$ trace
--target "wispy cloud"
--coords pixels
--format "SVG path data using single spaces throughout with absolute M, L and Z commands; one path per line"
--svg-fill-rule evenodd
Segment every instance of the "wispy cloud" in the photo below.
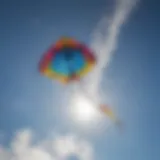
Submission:
M 99 94 L 99 89 L 103 75 L 103 71 L 109 64 L 112 58 L 112 56 L 118 45 L 118 37 L 120 33 L 121 29 L 121 28 L 128 18 L 132 11 L 135 7 L 138 1 L 139 0 L 116 0 L 115 6 L 115 10 L 112 15 L 108 16 L 109 15 L 104 16 L 98 25 L 93 34 L 93 39 L 91 43 L 91 46 L 95 52 L 97 57 L 98 61 L 97 65 L 93 72 L 87 77 L 87 81 L 86 85 L 88 89 L 93 95 L 97 97 Z
M 30 130 L 22 130 L 18 132 L 17 132 L 10 145 L 10 148 L 5 148 L 2 146 L 0 146 L 0 159 L 3 160 L 36 160 L 34 159 L 43 160 L 64 160 L 71 156 L 75 156 L 81 160 L 93 160 L 93 148 L 92 148 L 90 143 L 72 134 L 62 135 L 57 135 L 51 139 L 45 139 L 40 141 L 36 143 L 34 143 L 34 135 L 32 131 Z

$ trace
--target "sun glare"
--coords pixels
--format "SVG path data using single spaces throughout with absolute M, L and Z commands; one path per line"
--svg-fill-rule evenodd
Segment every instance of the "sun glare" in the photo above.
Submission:
M 100 118 L 100 114 L 97 110 L 93 103 L 88 99 L 82 95 L 78 94 L 71 98 L 71 102 L 70 109 L 71 119 L 72 117 L 73 121 L 77 121 L 82 123 L 87 124 L 96 120 L 96 121 Z

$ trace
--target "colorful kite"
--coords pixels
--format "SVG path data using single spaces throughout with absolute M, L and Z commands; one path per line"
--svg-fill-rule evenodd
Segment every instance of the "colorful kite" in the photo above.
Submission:
M 79 80 L 89 72 L 94 66 L 96 62 L 95 56 L 94 55 L 92 51 L 83 44 L 71 38 L 67 38 L 65 37 L 63 38 L 62 38 L 45 53 L 43 58 L 41 59 L 39 67 L 41 73 L 46 76 L 52 79 L 55 79 L 63 83 L 68 83 L 74 80 Z
M 100 111 L 102 112 L 112 120 L 118 127 L 122 128 L 122 123 L 115 114 L 111 108 L 111 107 L 104 104 L 100 104 L 99 107 L 100 105 Z

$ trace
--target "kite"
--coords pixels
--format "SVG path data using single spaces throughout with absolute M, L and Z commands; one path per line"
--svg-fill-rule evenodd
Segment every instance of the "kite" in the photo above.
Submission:
M 49 50 L 45 53 L 40 62 L 39 69 L 41 73 L 49 78 L 58 80 L 59 81 L 65 84 L 66 84 L 75 80 L 79 80 L 92 70 L 96 63 L 96 59 L 92 51 L 87 47 L 83 44 L 71 38 L 63 37 L 53 45 L 51 46 Z
M 118 127 L 122 129 L 123 125 L 121 121 L 120 122 L 120 118 L 119 120 L 118 118 L 113 111 L 110 106 L 108 106 L 104 104 L 100 104 L 99 107 L 100 105 L 100 111 L 110 118 Z
M 94 54 L 87 46 L 82 43 L 81 43 L 74 39 L 67 37 L 63 37 L 50 47 L 48 51 L 44 53 L 44 55 L 40 61 L 39 66 L 39 70 L 41 74 L 51 79 L 56 80 L 64 84 L 66 84 L 70 83 L 74 81 L 79 81 L 92 70 L 96 63 L 96 59 Z M 108 106 L 101 104 L 97 106 L 99 106 L 101 112 L 102 112 L 109 117 L 110 117 L 111 120 L 116 121 L 116 117 L 112 111 Z M 94 98 L 91 98 L 92 101 L 94 101 Z

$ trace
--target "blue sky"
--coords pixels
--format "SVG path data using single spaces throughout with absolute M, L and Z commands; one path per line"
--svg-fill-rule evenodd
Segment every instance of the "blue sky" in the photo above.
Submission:
M 110 16 L 114 10 L 114 3 L 111 1 L 100 0 L 76 1 L 71 1 L 67 2 L 48 0 L 33 1 L 29 0 L 25 2 L 19 0 L 13 1 L 4 1 L 0 0 L 0 17 L 1 21 L 0 30 L 0 74 L 0 131 L 3 135 L 0 141 L 4 149 L 10 146 L 12 139 L 14 139 L 14 133 L 24 128 L 30 128 L 37 133 L 40 141 L 51 133 L 60 131 L 65 134 L 72 132 L 76 134 L 81 135 L 78 131 L 68 125 L 64 125 L 63 109 L 67 100 L 64 94 L 67 94 L 68 90 L 62 87 L 41 76 L 38 71 L 38 63 L 44 51 L 56 40 L 62 35 L 68 35 L 73 36 L 89 45 L 92 40 L 91 36 L 98 23 L 104 15 Z M 95 138 L 83 137 L 93 145 L 95 159 L 102 160 L 127 160 L 158 159 L 160 146 L 159 137 L 160 133 L 159 124 L 160 120 L 159 113 L 160 112 L 158 99 L 159 91 L 159 44 L 159 29 L 160 25 L 159 18 L 158 2 L 146 0 L 148 1 L 141 1 L 135 8 L 121 29 L 118 39 L 117 48 L 112 57 L 109 65 L 104 71 L 101 86 L 103 90 L 105 101 L 115 106 L 115 109 L 125 124 L 125 130 L 123 134 L 114 129 L 108 133 L 105 132 Z

